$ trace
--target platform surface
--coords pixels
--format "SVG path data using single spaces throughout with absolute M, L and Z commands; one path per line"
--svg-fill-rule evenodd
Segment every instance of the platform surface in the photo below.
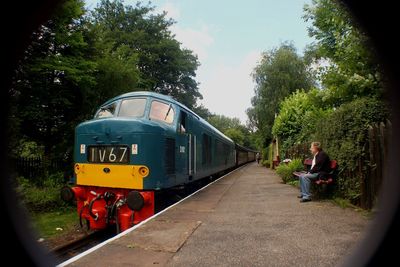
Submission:
M 349 208 L 343 209 L 328 201 L 315 201 L 300 203 L 297 197 L 299 191 L 294 187 L 282 183 L 280 178 L 272 171 L 260 166 L 255 163 L 251 163 L 220 180 L 156 217 L 140 227 L 70 264 L 69 266 L 240 266 L 337 266 L 362 237 L 368 221 L 362 214 Z

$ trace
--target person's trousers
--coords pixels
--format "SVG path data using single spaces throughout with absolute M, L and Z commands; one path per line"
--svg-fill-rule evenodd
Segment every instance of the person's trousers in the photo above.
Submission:
M 311 188 L 311 181 L 315 180 L 318 176 L 318 173 L 307 173 L 303 175 L 302 174 L 299 178 L 300 184 L 300 191 L 303 199 L 310 199 L 311 197 L 310 186 Z

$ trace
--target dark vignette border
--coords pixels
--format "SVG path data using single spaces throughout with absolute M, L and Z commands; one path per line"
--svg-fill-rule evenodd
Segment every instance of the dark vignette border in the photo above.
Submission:
M 388 99 L 391 104 L 393 131 L 389 154 L 389 162 L 385 177 L 376 219 L 371 223 L 363 240 L 358 246 L 350 257 L 344 260 L 344 266 L 373 266 L 380 265 L 386 262 L 399 262 L 395 245 L 399 239 L 400 215 L 400 163 L 396 161 L 400 159 L 400 127 L 400 69 L 399 44 L 394 40 L 399 31 L 396 1 L 367 1 L 347 0 L 344 1 L 358 21 L 371 38 L 383 67 L 387 78 Z M 1 20 L 2 47 L 1 52 L 1 58 L 2 68 L 0 97 L 2 101 L 0 123 L 0 166 L 1 173 L 0 180 L 0 204 L 2 227 L 1 239 L 4 245 L 1 253 L 3 262 L 8 261 L 12 262 L 17 266 L 54 266 L 54 260 L 46 255 L 46 251 L 35 243 L 32 233 L 28 231 L 25 212 L 17 207 L 17 199 L 10 188 L 12 183 L 9 174 L 7 154 L 7 142 L 8 92 L 14 67 L 29 41 L 29 35 L 39 25 L 48 18 L 58 4 L 64 0 L 41 0 L 31 1 L 11 1 L 7 4 L 3 4 Z

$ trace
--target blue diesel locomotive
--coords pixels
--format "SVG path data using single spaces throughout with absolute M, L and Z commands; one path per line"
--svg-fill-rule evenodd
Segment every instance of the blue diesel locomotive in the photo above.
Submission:
M 96 113 L 93 119 L 82 123 L 76 127 L 75 135 L 74 168 L 76 186 L 64 188 L 61 193 L 64 200 L 69 201 L 76 199 L 78 212 L 81 220 L 85 219 L 91 229 L 102 229 L 113 223 L 122 231 L 154 214 L 154 191 L 183 185 L 254 160 L 256 152 L 238 145 L 182 104 L 167 96 L 149 92 L 133 92 L 116 97 L 104 103 Z

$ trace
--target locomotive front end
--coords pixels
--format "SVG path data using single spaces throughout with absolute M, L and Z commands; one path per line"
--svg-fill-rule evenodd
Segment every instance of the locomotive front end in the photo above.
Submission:
M 165 157 L 160 148 L 165 147 L 167 128 L 153 118 L 173 120 L 173 111 L 171 106 L 160 108 L 160 105 L 156 106 L 150 97 L 128 97 L 111 100 L 104 105 L 97 111 L 94 119 L 80 124 L 76 129 L 75 135 L 74 168 L 76 186 L 64 188 L 61 193 L 63 199 L 67 201 L 76 200 L 78 212 L 81 222 L 85 221 L 91 229 L 103 229 L 110 225 L 115 224 L 118 231 L 123 231 L 153 215 L 154 211 L 154 190 L 161 188 L 169 182 L 163 180 L 163 164 L 159 159 Z

